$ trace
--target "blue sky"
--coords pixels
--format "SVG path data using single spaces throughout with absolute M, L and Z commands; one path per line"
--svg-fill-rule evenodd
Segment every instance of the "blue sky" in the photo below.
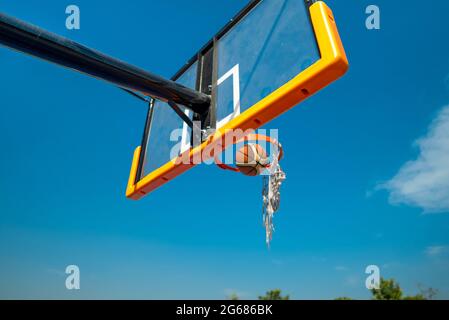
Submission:
M 276 233 L 270 250 L 266 249 L 261 221 L 260 179 L 251 179 L 221 171 L 212 166 L 198 166 L 138 203 L 127 200 L 124 195 L 133 150 L 140 142 L 146 112 L 143 105 L 110 85 L 0 47 L 1 89 L 0 120 L 0 298 L 77 298 L 220 299 L 235 291 L 243 298 L 253 298 L 269 289 L 280 288 L 297 299 L 331 299 L 342 295 L 369 299 L 369 293 L 364 287 L 366 265 L 379 265 L 383 277 L 395 277 L 409 294 L 417 292 L 419 284 L 440 289 L 439 298 L 449 298 L 449 199 L 448 150 L 449 56 L 449 34 L 444 14 L 449 10 L 449 2 L 440 0 L 424 7 L 421 2 L 375 1 L 381 10 L 381 31 L 368 31 L 365 27 L 365 9 L 371 1 L 330 1 L 351 65 L 347 75 L 298 107 L 269 124 L 266 128 L 279 128 L 281 141 L 286 151 L 283 167 L 288 177 L 282 189 L 282 207 L 276 218 Z M 169 77 L 246 3 L 238 0 L 194 1 L 74 1 L 81 9 L 81 31 L 65 30 L 65 8 L 69 2 L 29 0 L 25 2 L 0 1 L 0 10 L 164 76 Z M 81 271 L 81 291 L 68 291 L 65 287 L 65 266 L 77 264 Z

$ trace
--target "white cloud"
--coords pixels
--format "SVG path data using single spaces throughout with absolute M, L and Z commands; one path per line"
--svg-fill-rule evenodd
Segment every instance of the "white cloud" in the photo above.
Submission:
M 447 246 L 431 246 L 426 248 L 425 252 L 428 256 L 433 257 L 439 256 L 449 251 Z
M 449 212 L 449 106 L 442 109 L 430 126 L 427 135 L 417 140 L 416 144 L 420 150 L 417 159 L 407 162 L 391 180 L 381 186 L 381 188 L 386 189 L 390 192 L 390 203 L 395 204 L 405 204 L 418 207 L 429 213 Z

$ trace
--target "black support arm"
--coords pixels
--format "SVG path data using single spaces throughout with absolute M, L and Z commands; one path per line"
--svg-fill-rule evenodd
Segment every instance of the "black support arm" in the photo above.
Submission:
M 171 101 L 184 106 L 199 114 L 204 114 L 210 107 L 210 96 L 196 91 L 138 68 L 62 37 L 4 14 L 0 12 L 0 43 L 8 47 L 31 55 L 112 83 L 122 88 L 139 92 L 145 95 L 164 101 Z

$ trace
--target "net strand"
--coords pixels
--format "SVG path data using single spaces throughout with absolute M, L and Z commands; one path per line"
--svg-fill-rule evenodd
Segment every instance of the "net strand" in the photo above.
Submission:
M 273 237 L 274 229 L 275 231 L 274 222 L 274 215 L 278 210 L 280 206 L 280 190 L 282 183 L 286 180 L 286 175 L 281 168 L 278 160 L 279 152 L 279 148 L 275 148 L 274 153 L 272 157 L 272 162 L 266 173 L 263 177 L 263 187 L 262 191 L 263 201 L 263 207 L 262 211 L 263 215 L 263 222 L 266 232 L 266 242 L 268 247 L 269 247 Z

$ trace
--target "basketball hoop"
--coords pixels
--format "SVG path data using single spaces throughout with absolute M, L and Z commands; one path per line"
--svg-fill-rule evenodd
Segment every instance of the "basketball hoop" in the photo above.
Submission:
M 255 141 L 256 143 L 260 141 L 265 141 L 277 147 L 272 149 L 280 150 L 277 153 L 277 163 L 283 158 L 283 149 L 280 143 L 276 140 L 267 136 L 260 134 L 250 134 L 240 139 L 233 144 L 235 145 L 246 142 Z M 241 169 L 224 163 L 219 159 L 217 154 L 215 157 L 215 162 L 218 167 L 224 170 L 227 170 L 235 172 L 241 172 Z M 270 169 L 271 163 L 269 163 L 263 166 L 267 169 Z
M 246 164 L 240 164 L 240 166 L 233 166 L 223 163 L 215 154 L 215 162 L 218 167 L 224 170 L 243 173 L 249 176 L 249 174 L 242 172 L 242 168 L 249 167 L 256 168 L 261 167 L 264 171 L 256 170 L 257 175 L 263 175 L 263 186 L 262 190 L 263 206 L 262 210 L 263 218 L 263 222 L 266 232 L 266 242 L 269 247 L 272 240 L 274 229 L 274 221 L 273 223 L 274 214 L 278 211 L 280 204 L 280 188 L 283 182 L 286 178 L 286 175 L 281 168 L 279 162 L 283 157 L 283 150 L 281 144 L 276 140 L 264 135 L 258 134 L 251 134 L 235 142 L 234 145 L 254 141 L 258 147 L 254 147 L 250 148 L 253 153 L 254 162 Z M 265 150 L 258 145 L 261 140 L 269 143 L 274 147 L 269 157 L 266 155 Z M 243 153 L 244 147 L 238 151 Z M 249 158 L 245 151 L 245 158 Z

